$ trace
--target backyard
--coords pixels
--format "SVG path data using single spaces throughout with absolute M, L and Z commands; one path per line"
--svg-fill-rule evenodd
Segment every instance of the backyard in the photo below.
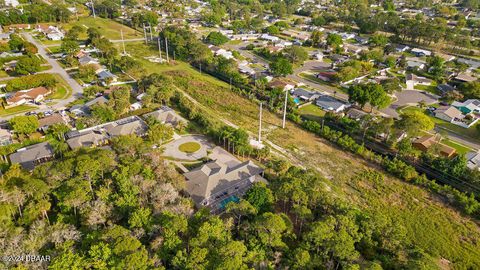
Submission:
M 315 121 L 320 121 L 325 114 L 325 111 L 323 110 L 319 107 L 313 104 L 307 104 L 309 105 L 305 105 L 298 109 L 298 111 L 301 115 L 307 119 Z

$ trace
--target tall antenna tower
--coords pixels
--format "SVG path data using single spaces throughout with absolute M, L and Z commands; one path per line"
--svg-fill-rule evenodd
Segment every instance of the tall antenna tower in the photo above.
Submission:
M 261 137 L 262 123 L 262 115 L 263 103 L 260 103 L 259 118 L 259 123 L 258 138 L 258 142 L 260 145 L 261 141 Z
M 127 55 L 126 53 L 124 40 L 123 31 L 124 30 L 120 29 L 122 42 L 123 50 L 123 55 Z
M 283 115 L 282 128 L 285 128 L 286 120 L 287 103 L 288 95 L 288 90 L 285 90 L 285 95 L 284 108 Z

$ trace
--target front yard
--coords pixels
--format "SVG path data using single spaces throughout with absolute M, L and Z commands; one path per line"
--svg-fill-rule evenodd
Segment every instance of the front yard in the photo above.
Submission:
M 21 105 L 14 107 L 6 109 L 1 108 L 0 111 L 0 115 L 1 117 L 13 115 L 17 114 L 22 113 L 28 112 L 33 110 L 37 108 L 35 106 L 27 105 L 23 104 L 25 105 Z

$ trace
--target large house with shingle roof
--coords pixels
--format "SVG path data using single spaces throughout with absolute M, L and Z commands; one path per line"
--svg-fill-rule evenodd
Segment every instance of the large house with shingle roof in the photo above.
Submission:
M 51 90 L 48 89 L 44 87 L 38 87 L 30 89 L 18 91 L 11 95 L 6 98 L 7 105 L 6 108 L 16 106 L 27 103 L 28 102 L 38 102 L 43 101 L 45 97 L 51 93 Z
M 11 163 L 17 163 L 21 165 L 24 169 L 29 170 L 34 170 L 35 166 L 50 160 L 54 157 L 54 152 L 52 146 L 47 142 L 37 144 L 33 145 L 23 148 L 19 149 L 14 153 L 9 156 Z
M 174 110 L 167 106 L 162 106 L 160 109 L 150 113 L 143 115 L 144 119 L 146 119 L 150 117 L 152 117 L 161 123 L 171 125 L 172 127 L 176 127 L 179 123 L 184 122 L 182 123 L 187 123 L 187 120 L 186 120 L 175 112 Z
M 261 176 L 263 173 L 263 169 L 254 164 L 252 161 L 246 161 L 241 163 L 232 156 L 232 160 L 228 161 L 224 160 L 220 161 L 218 160 L 207 163 L 183 175 L 187 178 L 186 187 L 187 191 L 197 206 L 198 207 L 208 206 L 215 212 L 223 210 L 226 204 L 231 201 L 236 201 L 250 188 L 253 183 L 261 181 L 263 182 L 267 181 Z

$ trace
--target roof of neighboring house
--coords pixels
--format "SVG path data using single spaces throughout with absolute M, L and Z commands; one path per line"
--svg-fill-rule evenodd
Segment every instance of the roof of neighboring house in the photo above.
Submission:
M 464 117 L 461 111 L 456 108 L 452 106 L 444 106 L 437 108 L 435 111 L 435 115 L 442 113 L 446 115 L 451 118 L 455 118 L 460 119 Z
M 39 127 L 44 127 L 53 125 L 59 123 L 65 123 L 64 118 L 59 113 L 55 113 L 51 115 L 40 119 L 38 120 L 39 122 Z
M 188 181 L 186 183 L 186 189 L 194 201 L 199 204 L 205 199 L 218 193 L 219 194 L 233 186 L 254 176 L 258 175 L 263 172 L 263 169 L 259 167 L 252 162 L 248 161 L 232 166 L 217 161 L 213 161 L 184 174 Z
M 166 123 L 174 125 L 178 124 L 180 122 L 187 122 L 184 118 L 179 115 L 172 109 L 166 106 L 162 106 L 160 109 L 150 113 L 144 115 L 144 118 L 152 117 L 159 121 L 163 123 Z
M 48 142 L 45 142 L 33 145 L 18 150 L 14 153 L 9 156 L 11 163 L 18 163 L 24 168 L 28 170 L 33 170 L 35 166 L 35 161 L 43 158 L 47 158 L 52 157 L 54 153 L 51 146 Z
M 316 101 L 316 105 L 321 107 L 325 109 L 337 111 L 339 109 L 344 106 L 347 106 L 348 104 L 342 101 L 330 96 L 326 95 L 321 95 Z
M 452 156 L 456 151 L 455 149 L 446 145 L 440 143 L 438 139 L 437 139 L 435 135 L 425 135 L 413 141 L 414 146 L 415 145 L 421 145 L 424 149 L 421 150 L 426 150 L 435 145 L 437 145 L 441 154 L 448 157 Z
M 106 135 L 100 131 L 94 130 L 88 130 L 90 131 L 80 132 L 76 131 L 70 132 L 66 135 L 69 139 L 67 139 L 67 143 L 71 149 L 74 149 L 82 147 L 90 147 L 92 146 L 101 144 L 103 142 L 108 139 Z
M 467 82 L 472 82 L 477 80 L 477 78 L 467 73 L 462 73 L 458 74 L 455 78 L 457 80 Z
M 88 55 L 81 55 L 81 53 L 78 60 L 79 62 L 79 64 L 84 65 L 82 64 L 94 63 L 98 63 L 98 60 L 97 60 L 93 58 Z
M 446 93 L 454 90 L 456 89 L 452 86 L 448 84 L 441 84 L 437 86 L 437 89 L 443 93 Z
M 107 70 L 103 70 L 101 71 L 96 75 L 100 78 L 98 79 L 104 80 L 108 78 L 114 78 L 118 77 L 109 71 Z
M 368 113 L 365 112 L 354 108 L 350 108 L 346 114 L 347 117 L 354 119 L 359 119 L 368 114 Z
M 296 88 L 292 91 L 292 95 L 298 97 L 303 98 L 301 99 L 309 100 L 313 98 L 315 98 L 319 96 L 319 93 L 312 92 L 302 88 Z
M 480 110 L 480 100 L 476 99 L 469 99 L 463 102 L 454 101 L 452 104 L 452 106 L 459 108 L 462 112 L 469 113 L 472 111 L 476 110 Z
M 480 167 L 480 152 L 470 152 L 466 154 L 467 163 L 467 167 L 473 170 L 474 169 L 479 169 Z
M 406 80 L 412 80 L 416 82 L 423 83 L 432 83 L 432 80 L 425 77 L 418 76 L 414 74 L 410 73 L 406 75 Z
M 143 120 L 136 116 L 132 116 L 110 123 L 104 127 L 107 132 L 110 136 L 119 136 L 126 135 L 135 134 L 140 136 L 146 133 L 147 129 L 147 126 Z
M 27 90 L 17 91 L 16 93 L 11 96 L 7 98 L 7 103 L 14 103 L 26 98 L 27 99 L 36 99 L 38 96 L 43 95 L 50 93 L 50 92 L 51 91 L 44 87 L 38 87 Z
M 91 107 L 96 104 L 104 104 L 109 101 L 108 100 L 108 99 L 103 96 L 101 96 L 87 102 L 84 104 L 78 104 L 73 106 L 68 110 L 71 112 L 80 111 L 86 114 L 87 113 L 89 112 L 90 107 Z
M 273 80 L 269 83 L 269 87 L 274 88 L 279 88 L 284 89 L 286 86 L 291 85 L 293 86 L 293 84 L 287 82 L 282 80 L 276 79 L 277 80 Z

